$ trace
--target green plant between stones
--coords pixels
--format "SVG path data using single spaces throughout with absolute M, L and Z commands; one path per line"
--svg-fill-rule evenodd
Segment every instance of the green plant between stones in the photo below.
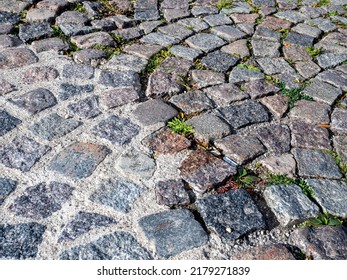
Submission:
M 301 224 L 301 226 L 327 226 L 325 225 L 332 226 L 338 226 L 342 224 L 343 222 L 342 220 L 334 216 L 330 215 L 326 212 L 318 214 L 318 217 L 311 219 Z
M 334 159 L 337 165 L 340 169 L 341 173 L 346 176 L 347 174 L 347 163 L 343 161 L 341 157 L 335 152 L 330 150 L 324 150 L 324 152 L 332 156 Z
M 239 186 L 248 188 L 253 186 L 253 184 L 259 182 L 261 179 L 258 177 L 251 174 L 250 175 L 250 171 L 242 167 L 241 167 L 237 169 L 237 174 L 233 176 L 233 178 L 237 184 Z
M 275 84 L 280 88 L 280 93 L 288 97 L 289 98 L 288 103 L 289 110 L 290 109 L 292 109 L 297 101 L 302 100 L 313 100 L 313 98 L 309 96 L 302 93 L 302 92 L 304 88 L 302 87 L 295 88 L 291 89 L 286 88 L 286 86 L 284 82 L 279 82 Z
M 322 48 L 316 48 L 312 46 L 308 46 L 307 45 L 306 50 L 310 57 L 311 56 L 313 58 L 317 58 L 321 53 L 322 52 Z
M 216 6 L 219 11 L 223 9 L 229 9 L 233 7 L 233 0 L 219 0 L 216 5 Z
M 244 68 L 254 71 L 260 71 L 260 69 L 250 64 L 240 63 L 242 64 L 238 64 L 237 67 Z
M 153 57 L 149 60 L 145 70 L 144 69 L 144 73 L 148 75 L 153 73 L 165 59 L 169 57 L 171 57 L 174 55 L 168 50 L 162 50 L 152 56 Z
M 181 118 L 175 117 L 175 118 L 168 122 L 167 125 L 173 132 L 178 133 L 184 136 L 186 136 L 186 134 L 193 134 L 194 132 L 192 126 L 185 123 L 185 118 Z

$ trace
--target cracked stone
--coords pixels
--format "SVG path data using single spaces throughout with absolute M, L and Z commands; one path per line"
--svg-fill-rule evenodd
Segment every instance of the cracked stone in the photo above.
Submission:
M 146 126 L 155 124 L 159 122 L 166 122 L 176 116 L 177 116 L 178 112 L 177 110 L 163 101 L 161 100 L 153 99 L 139 104 L 137 108 L 132 112 L 135 117 L 141 124 Z
M 343 161 L 347 162 L 347 135 L 343 136 L 334 136 L 333 140 L 334 142 L 334 146 L 338 154 L 343 160 Z
M 211 87 L 204 89 L 204 91 L 210 99 L 214 101 L 217 105 L 222 107 L 228 105 L 233 102 L 238 101 L 240 101 L 248 98 L 250 96 L 245 91 L 241 91 L 237 86 L 231 83 L 225 83 L 223 84 Z
M 27 137 L 23 136 L 18 136 L 0 150 L 0 162 L 7 167 L 12 168 L 18 169 L 23 172 L 28 172 L 35 163 L 51 149 L 49 146 L 43 145 Z
M 319 150 L 303 149 L 296 148 L 291 150 L 295 158 L 297 163 L 300 176 L 325 178 L 332 179 L 340 179 L 342 176 L 336 163 L 333 157 L 329 154 Z
M 94 213 L 79 211 L 75 216 L 64 228 L 57 242 L 61 242 L 65 240 L 74 240 L 78 238 L 82 235 L 94 229 L 102 227 L 106 227 L 110 225 L 117 223 L 113 218 L 107 217 L 107 216 Z
M 279 12 L 275 14 L 276 17 L 287 20 L 291 22 L 296 24 L 300 22 L 302 22 L 309 19 L 309 17 L 308 16 L 297 11 L 287 10 L 285 11 Z
M 190 114 L 201 112 L 213 108 L 213 104 L 212 102 L 203 91 L 198 90 L 194 90 L 179 95 L 173 96 L 169 101 L 177 107 L 181 109 L 184 113 L 189 115 Z
M 187 19 L 182 19 L 178 21 L 178 23 L 186 27 L 191 28 L 196 32 L 200 32 L 209 28 L 209 25 L 201 19 L 199 18 L 185 18 Z
M 100 100 L 103 105 L 109 109 L 112 108 L 120 106 L 135 101 L 139 99 L 139 96 L 138 91 L 132 88 L 128 88 L 124 87 L 125 88 L 118 88 L 111 90 L 105 92 L 101 95 Z
M 191 146 L 191 141 L 183 136 L 172 131 L 168 127 L 164 127 L 159 130 L 148 136 L 142 140 L 142 144 L 150 149 L 150 151 L 158 155 L 163 154 L 174 154 L 186 149 Z
M 237 239 L 255 230 L 265 228 L 265 222 L 262 215 L 248 193 L 242 189 L 231 191 L 222 194 L 215 195 L 214 193 L 196 201 L 196 205 L 207 227 L 218 235 L 221 239 L 224 242 Z
M 323 81 L 333 85 L 333 86 L 341 88 L 343 90 L 347 90 L 347 74 L 344 73 L 339 71 L 333 70 L 329 70 L 322 72 L 316 77 L 319 79 Z
M 122 231 L 118 231 L 113 233 L 105 235 L 96 240 L 86 244 L 74 247 L 68 251 L 64 251 L 60 256 L 60 260 L 149 260 L 154 258 L 150 254 L 130 233 Z
M 16 198 L 10 208 L 17 216 L 22 216 L 27 218 L 38 219 L 43 219 L 49 217 L 54 213 L 62 209 L 62 204 L 67 202 L 71 198 L 74 188 L 66 184 L 55 182 L 50 182 L 49 184 L 45 183 L 41 183 L 32 187 L 27 188 L 22 195 Z
M 10 224 L 4 224 L 0 225 L 1 238 L 0 239 L 0 259 L 27 259 L 36 258 L 38 251 L 38 247 L 42 242 L 44 233 L 47 228 L 43 225 L 34 222 L 32 223 L 21 223 L 12 225 Z
M 281 34 L 278 32 L 268 28 L 266 27 L 260 26 L 258 27 L 257 27 L 256 31 L 254 34 L 253 39 L 269 40 L 270 41 L 279 42 L 281 37 Z
M 190 204 L 191 200 L 188 191 L 187 191 L 185 186 L 183 180 L 167 180 L 163 181 L 159 181 L 156 183 L 156 187 L 155 191 L 158 204 L 163 205 L 170 207 L 177 206 L 185 206 Z
M 344 220 L 347 216 L 347 184 L 342 181 L 327 180 L 317 179 L 309 179 L 305 181 L 311 188 L 313 192 L 315 200 L 321 206 L 323 211 L 331 215 L 343 218 Z
M 291 127 L 292 135 L 292 139 L 291 143 L 293 147 L 315 149 L 325 149 L 330 150 L 331 148 L 329 136 L 329 131 L 321 126 L 309 124 L 304 122 L 298 121 L 293 121 Z
M 236 169 L 225 162 L 209 153 L 205 152 L 201 150 L 195 150 L 190 153 L 184 160 L 181 165 L 179 169 L 181 178 L 186 181 L 193 190 L 200 194 L 202 194 L 208 191 L 216 185 L 222 182 L 227 178 L 232 175 L 236 174 Z
M 276 217 L 278 221 L 283 227 L 298 224 L 308 219 L 316 217 L 319 213 L 319 208 L 304 194 L 299 186 L 295 185 L 273 185 L 266 188 L 263 193 L 264 198 L 268 206 Z
M 316 38 L 320 37 L 320 36 L 322 32 L 319 28 L 312 26 L 309 25 L 304 23 L 299 23 L 293 28 L 291 29 L 294 31 L 300 34 L 301 34 Z
M 174 256 L 180 253 L 203 245 L 208 242 L 208 236 L 201 226 L 194 218 L 194 215 L 188 210 L 183 209 L 179 210 L 174 210 L 161 212 L 144 217 L 139 220 L 139 224 L 148 239 L 154 241 L 157 254 L 162 257 L 167 258 Z
M 75 85 L 67 83 L 64 83 L 60 85 L 59 94 L 59 98 L 62 100 L 66 100 L 75 96 L 80 95 L 84 93 L 89 93 L 93 91 L 94 90 L 94 86 L 90 84 L 84 85 Z
M 122 41 L 129 41 L 142 37 L 144 34 L 143 30 L 138 27 L 135 27 L 133 28 L 120 29 L 113 31 L 112 30 L 112 34 L 119 36 L 124 40 Z
M 132 206 L 135 202 L 140 196 L 145 189 L 145 186 L 136 184 L 132 182 L 128 181 L 118 180 L 113 180 L 109 179 L 108 181 L 102 182 L 97 190 L 93 192 L 89 199 L 94 202 L 110 207 L 119 212 L 127 213 L 131 210 Z
M 215 142 L 216 147 L 222 150 L 225 155 L 236 162 L 240 165 L 244 164 L 265 153 L 266 151 L 265 147 L 262 144 L 257 138 L 249 136 L 248 137 L 244 137 L 237 135 L 231 135 L 216 141 Z
M 22 121 L 19 119 L 9 114 L 7 111 L 0 109 L 0 136 L 2 136 L 9 132 L 19 125 Z
M 65 119 L 57 114 L 53 113 L 43 118 L 38 122 L 29 127 L 29 130 L 34 134 L 43 139 L 51 141 L 54 139 L 59 138 L 71 132 L 81 125 L 82 123 L 74 120 Z
M 145 154 L 135 149 L 132 149 L 122 154 L 119 160 L 118 165 L 122 172 L 127 175 L 127 178 L 133 176 L 137 179 L 143 180 L 148 180 L 152 177 L 156 167 L 155 161 L 151 158 Z
M 225 120 L 230 123 L 233 128 L 237 129 L 251 124 L 265 122 L 269 121 L 269 114 L 266 110 L 264 106 L 259 103 L 255 101 L 246 101 L 242 103 L 237 105 L 230 105 L 220 109 L 221 112 Z
M 309 55 L 305 47 L 304 46 L 296 45 L 284 45 L 283 48 L 284 57 L 288 60 L 290 60 L 294 62 L 300 61 L 304 61 L 306 64 L 306 61 L 310 61 L 312 59 Z
M 9 195 L 16 189 L 17 183 L 17 182 L 10 179 L 4 178 L 0 178 L 0 206 L 1 206 Z
M 100 145 L 89 143 L 75 142 L 58 153 L 52 160 L 49 165 L 49 169 L 56 172 L 68 177 L 80 179 L 90 176 L 101 162 L 104 160 L 107 155 L 111 153 L 111 151 L 107 147 Z
M 121 118 L 117 116 L 113 115 L 105 120 L 101 121 L 98 125 L 94 126 L 92 130 L 93 134 L 97 135 L 98 137 L 106 139 L 113 144 L 124 145 L 130 143 L 133 138 L 139 133 L 140 127 L 132 122 L 127 118 Z

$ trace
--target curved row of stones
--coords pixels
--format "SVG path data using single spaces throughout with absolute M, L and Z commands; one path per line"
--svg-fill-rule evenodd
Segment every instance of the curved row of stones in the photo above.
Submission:
M 329 151 L 334 151 L 342 160 L 347 161 L 347 112 L 346 108 L 347 66 L 346 0 L 332 0 L 326 2 L 311 0 L 298 1 L 268 0 L 236 1 L 227 7 L 218 10 L 218 0 L 182 0 L 92 1 L 60 0 L 5 0 L 0 5 L 0 258 L 33 259 L 245 259 L 250 258 L 291 259 L 302 257 L 298 251 L 313 259 L 345 259 L 347 255 L 346 227 L 295 228 L 297 224 L 314 217 L 323 211 L 343 219 L 347 218 L 347 189 L 346 178 Z M 237 170 L 228 160 L 252 168 L 260 165 L 269 172 L 306 179 L 314 194 L 314 202 L 305 196 L 297 185 L 274 185 L 250 194 L 244 189 L 231 190 L 223 194 L 216 194 L 213 189 L 224 184 Z M 182 111 L 194 129 L 194 140 L 172 132 L 165 124 Z M 287 96 L 283 95 L 273 81 L 283 81 L 290 90 L 305 84 L 304 93 L 313 100 L 301 100 L 290 106 Z M 147 65 L 153 56 L 163 50 L 172 53 L 151 73 L 146 73 Z M 197 147 L 195 142 L 211 144 L 223 152 L 224 159 Z M 309 55 L 307 45 L 322 49 L 315 59 Z M 120 51 L 109 60 L 106 51 L 117 47 Z

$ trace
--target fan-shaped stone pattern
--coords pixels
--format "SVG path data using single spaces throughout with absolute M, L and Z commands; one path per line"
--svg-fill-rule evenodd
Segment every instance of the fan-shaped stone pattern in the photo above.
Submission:
M 121 118 L 117 116 L 113 115 L 106 119 L 102 121 L 92 129 L 93 134 L 94 134 L 109 141 L 113 144 L 123 145 L 127 144 L 139 133 L 140 127 L 132 122 L 127 118 Z
M 19 107 L 25 109 L 29 114 L 33 115 L 42 111 L 48 108 L 55 106 L 57 103 L 57 101 L 53 93 L 48 90 L 44 88 L 38 88 L 38 89 L 30 91 L 22 95 L 13 97 L 14 98 L 9 99 L 9 101 L 13 103 Z
M 90 200 L 97 203 L 110 207 L 119 212 L 128 213 L 131 209 L 133 204 L 139 197 L 145 189 L 145 186 L 136 184 L 132 182 L 128 181 L 120 180 L 113 180 L 109 180 L 101 183 L 99 188 L 90 196 Z
M 279 223 L 283 226 L 289 226 L 294 224 L 298 224 L 308 219 L 316 217 L 319 213 L 319 208 L 314 203 L 310 201 L 308 197 L 304 195 L 300 187 L 295 185 L 274 185 L 266 188 L 263 194 L 267 204 L 276 217 Z
M 184 88 L 179 82 L 182 77 L 186 76 L 189 70 L 193 65 L 193 63 L 184 59 L 170 57 L 165 59 L 163 63 L 159 66 L 149 78 L 146 94 L 148 96 L 154 97 L 158 97 L 171 96 L 182 92 Z
M 154 241 L 157 254 L 165 259 L 176 255 L 180 253 L 206 244 L 208 240 L 208 236 L 199 223 L 194 219 L 194 215 L 189 210 L 184 209 L 180 210 L 176 210 L 166 211 L 143 217 L 139 220 L 139 224 L 148 239 Z
M 11 168 L 18 169 L 23 172 L 28 172 L 39 159 L 49 151 L 52 149 L 49 146 L 43 145 L 25 136 L 18 136 L 13 139 L 10 143 L 4 146 L 0 151 L 0 162 L 7 167 Z
M 201 150 L 195 150 L 190 153 L 187 158 L 185 158 L 181 165 L 179 169 L 181 178 L 188 182 L 192 189 L 198 193 L 204 193 L 208 191 L 217 184 L 221 183 L 230 176 L 236 174 L 236 169 L 225 162 L 209 153 L 205 152 Z
M 311 188 L 313 192 L 315 199 L 322 208 L 324 212 L 326 212 L 332 215 L 337 216 L 343 218 L 347 218 L 347 195 L 346 197 L 347 189 L 347 185 L 344 181 L 316 179 L 309 179 L 305 181 Z
M 55 182 L 50 182 L 49 184 L 45 183 L 41 183 L 35 186 L 27 188 L 23 194 L 14 200 L 14 203 L 10 206 L 10 210 L 14 212 L 16 215 L 34 219 L 43 219 L 48 217 L 62 208 L 62 204 L 66 202 L 71 198 L 74 188 L 66 184 Z
M 4 224 L 0 225 L 0 259 L 25 259 L 36 258 L 38 251 L 38 246 L 43 242 L 43 236 L 45 232 L 46 228 L 45 226 L 37 223 L 22 223 L 18 224 Z
M 321 227 L 306 227 L 300 228 L 295 230 L 290 239 L 290 243 L 304 251 L 307 256 L 311 256 L 315 260 L 344 260 L 347 253 L 347 231 L 346 227 L 342 226 L 335 227 L 331 226 L 323 226 Z
M 0 178 L 0 206 L 3 204 L 6 199 L 16 188 L 17 182 L 10 179 L 4 178 Z
M 15 127 L 21 123 L 21 120 L 9 114 L 7 111 L 0 109 L 0 136 L 2 136 L 14 129 Z
M 177 133 L 175 133 L 167 127 L 164 127 L 144 138 L 141 143 L 145 146 L 149 148 L 152 153 L 162 155 L 169 154 L 174 154 L 186 149 L 191 146 L 191 141 L 185 137 Z
M 100 145 L 89 143 L 77 142 L 65 148 L 53 158 L 49 165 L 49 169 L 56 172 L 68 177 L 80 179 L 90 176 L 97 167 L 105 158 L 111 152 L 107 147 Z
M 59 258 L 62 260 L 149 260 L 153 258 L 146 248 L 143 247 L 130 233 L 122 231 L 118 231 L 113 233 L 103 236 L 98 239 L 87 244 L 74 247 L 71 250 L 62 252 Z
M 58 243 L 67 240 L 74 240 L 78 238 L 82 235 L 94 229 L 102 227 L 106 227 L 116 223 L 114 219 L 106 216 L 95 213 L 86 212 L 80 211 L 64 228 L 59 238 Z
M 262 215 L 248 193 L 242 189 L 231 191 L 224 194 L 218 195 L 210 195 L 196 201 L 196 205 L 208 229 L 212 230 L 214 232 L 225 242 L 239 238 L 252 231 L 265 228 L 265 223 Z
M 53 113 L 45 117 L 30 127 L 29 126 L 29 130 L 36 135 L 43 139 L 51 141 L 52 140 L 63 136 L 69 133 L 75 129 L 83 123 L 73 120 L 69 119 L 65 119 L 57 114 Z

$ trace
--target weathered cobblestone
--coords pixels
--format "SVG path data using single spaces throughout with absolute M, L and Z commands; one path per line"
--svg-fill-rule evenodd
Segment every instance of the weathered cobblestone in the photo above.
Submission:
M 21 120 L 11 115 L 7 112 L 4 110 L 0 109 L 0 136 L 2 136 L 4 135 L 13 129 L 22 122 L 21 121 Z
M 17 215 L 35 219 L 42 219 L 46 218 L 50 216 L 55 212 L 61 210 L 62 204 L 68 201 L 71 197 L 74 188 L 66 184 L 55 182 L 48 183 L 50 184 L 42 183 L 35 186 L 27 188 L 23 194 L 16 199 L 10 207 L 10 210 L 14 212 Z
M 0 51 L 0 69 L 13 68 L 22 67 L 23 66 L 32 64 L 38 61 L 38 59 L 33 52 L 28 49 L 24 48 L 9 48 L 11 49 L 6 49 L 2 51 Z
M 67 147 L 55 156 L 52 160 L 49 166 L 50 170 L 57 172 L 69 177 L 81 179 L 90 176 L 99 164 L 104 160 L 107 155 L 111 153 L 109 149 L 104 146 L 88 143 L 77 142 Z
M 160 181 L 156 183 L 156 195 L 158 204 L 165 205 L 169 207 L 178 206 L 182 206 L 189 205 L 191 201 L 188 191 L 187 191 L 183 181 L 181 180 L 167 180 L 165 181 Z
M 4 178 L 0 178 L 0 206 L 1 206 L 9 195 L 16 189 L 17 183 L 17 182 L 10 179 Z
M 147 238 L 154 241 L 156 249 L 158 255 L 165 258 L 176 255 L 180 253 L 206 244 L 208 240 L 208 236 L 199 223 L 194 218 L 193 214 L 185 209 L 180 210 L 175 210 L 162 212 L 141 218 L 139 223 Z
M 0 162 L 7 167 L 21 170 L 23 172 L 28 172 L 35 163 L 44 155 L 52 149 L 49 146 L 43 145 L 27 137 L 23 136 L 18 136 L 9 143 L 3 147 L 0 151 Z

